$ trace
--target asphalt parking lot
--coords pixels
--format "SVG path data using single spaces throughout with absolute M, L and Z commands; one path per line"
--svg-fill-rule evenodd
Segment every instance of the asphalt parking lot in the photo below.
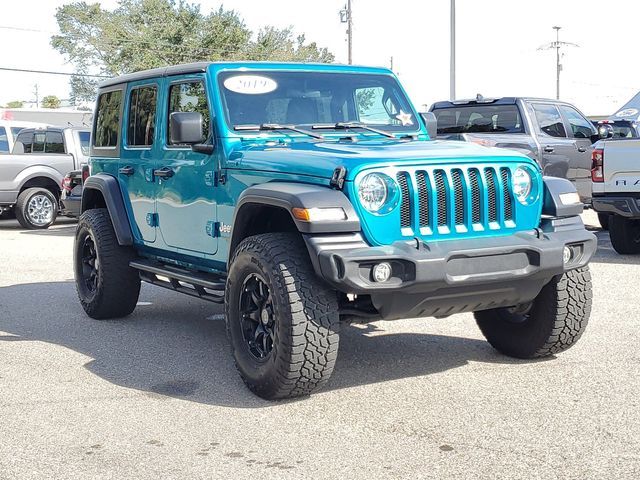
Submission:
M 607 233 L 596 229 L 593 213 L 584 216 L 599 237 L 599 251 L 592 265 L 594 305 L 589 329 L 579 343 L 561 356 L 541 361 L 517 361 L 499 355 L 482 339 L 470 313 L 445 319 L 407 320 L 346 327 L 343 332 L 338 363 L 329 387 L 307 399 L 269 404 L 248 392 L 233 368 L 220 307 L 144 284 L 138 309 L 126 320 L 100 322 L 86 318 L 76 298 L 70 257 L 75 224 L 64 219 L 47 231 L 24 231 L 14 220 L 0 220 L 0 478 L 108 479 L 113 478 L 334 478 L 338 479 L 383 478 L 640 479 L 640 287 L 640 257 L 618 256 L 611 248 Z

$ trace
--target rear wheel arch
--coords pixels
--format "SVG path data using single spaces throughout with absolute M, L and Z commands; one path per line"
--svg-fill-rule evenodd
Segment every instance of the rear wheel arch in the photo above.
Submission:
M 133 245 L 133 237 L 132 230 L 128 215 L 125 207 L 121 190 L 117 179 L 110 175 L 102 173 L 89 177 L 84 184 L 81 205 L 81 212 L 93 209 L 106 208 L 110 218 L 117 238 L 118 244 L 122 246 Z
M 20 193 L 30 188 L 41 188 L 45 189 L 49 191 L 59 200 L 61 193 L 61 187 L 58 182 L 51 178 L 46 176 L 36 176 L 38 177 L 33 177 L 28 180 L 21 185 L 19 192 Z

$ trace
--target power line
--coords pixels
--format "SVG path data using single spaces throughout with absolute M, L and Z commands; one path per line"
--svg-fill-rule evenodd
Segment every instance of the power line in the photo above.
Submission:
M 47 71 L 41 70 L 23 69 L 4 67 L 0 67 L 0 71 L 7 71 L 28 73 L 49 74 L 53 75 L 74 76 L 82 77 L 103 78 L 110 78 L 109 76 L 101 75 L 97 75 L 74 73 L 65 72 Z

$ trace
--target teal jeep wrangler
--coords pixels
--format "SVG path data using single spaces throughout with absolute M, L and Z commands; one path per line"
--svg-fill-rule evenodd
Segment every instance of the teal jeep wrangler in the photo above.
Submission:
M 140 72 L 108 80 L 101 85 L 94 118 L 89 177 L 85 183 L 74 247 L 76 289 L 85 312 L 94 319 L 120 318 L 134 311 L 143 281 L 224 305 L 227 331 L 237 368 L 248 387 L 262 398 L 273 399 L 308 395 L 328 381 L 337 358 L 341 322 L 433 316 L 440 317 L 472 311 L 484 336 L 499 352 L 522 359 L 555 354 L 572 346 L 585 330 L 591 307 L 591 281 L 587 265 L 596 248 L 595 236 L 586 231 L 580 217 L 582 205 L 572 184 L 562 179 L 542 177 L 538 164 L 518 153 L 458 142 L 435 141 L 435 124 L 430 114 L 418 115 L 395 76 L 387 69 L 332 65 L 261 63 L 195 63 Z

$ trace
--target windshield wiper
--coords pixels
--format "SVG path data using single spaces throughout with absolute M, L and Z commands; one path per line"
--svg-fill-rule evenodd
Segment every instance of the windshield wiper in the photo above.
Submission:
M 264 131 L 285 130 L 289 130 L 298 133 L 304 134 L 317 139 L 324 139 L 325 137 L 319 134 L 314 133 L 307 130 L 298 128 L 294 125 L 268 124 L 241 124 L 233 126 L 234 130 L 239 131 L 246 131 L 253 130 Z
M 389 132 L 375 128 L 365 124 L 357 122 L 338 122 L 333 124 L 320 124 L 312 125 L 312 129 L 333 129 L 338 130 L 361 129 L 366 130 L 386 137 L 396 139 L 395 135 Z

